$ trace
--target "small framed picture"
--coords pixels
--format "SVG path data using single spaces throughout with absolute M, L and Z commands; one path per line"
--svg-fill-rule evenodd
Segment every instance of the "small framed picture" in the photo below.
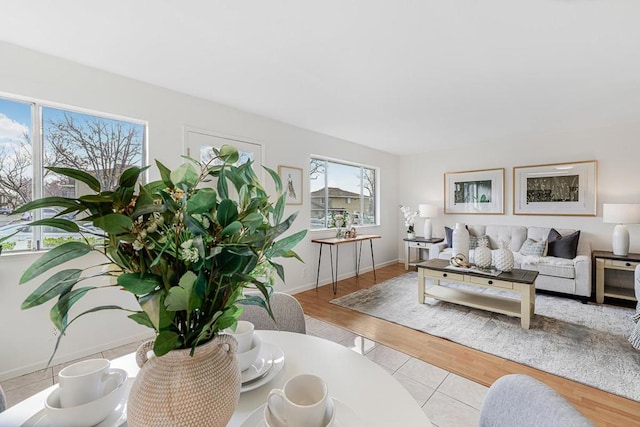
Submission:
M 596 216 L 597 178 L 597 162 L 594 160 L 569 163 L 526 166 L 513 167 L 514 190 L 513 209 L 514 215 L 563 215 Z
M 303 172 L 302 168 L 279 165 L 278 168 L 278 173 L 281 179 L 284 193 L 286 194 L 286 205 L 301 205 L 303 202 L 303 180 L 302 178 Z

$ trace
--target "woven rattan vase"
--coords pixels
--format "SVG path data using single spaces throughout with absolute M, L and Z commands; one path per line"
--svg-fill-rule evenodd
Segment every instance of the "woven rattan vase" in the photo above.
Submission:
M 147 352 L 153 348 L 153 341 L 148 341 L 141 345 L 136 354 L 136 361 L 141 368 L 132 387 L 127 406 L 127 425 L 131 427 L 186 426 L 199 426 L 224 427 L 230 419 L 239 401 L 241 381 L 240 371 L 236 358 L 237 341 L 229 335 L 219 335 L 207 343 L 196 348 L 194 355 L 190 356 L 190 349 L 174 350 L 161 357 L 151 357 L 147 359 Z

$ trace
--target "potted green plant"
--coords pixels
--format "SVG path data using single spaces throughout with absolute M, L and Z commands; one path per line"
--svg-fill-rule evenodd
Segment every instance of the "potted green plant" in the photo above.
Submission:
M 132 167 L 121 173 L 118 187 L 111 191 L 103 191 L 97 179 L 83 170 L 52 167 L 52 171 L 83 183 L 94 192 L 76 198 L 46 197 L 29 202 L 17 209 L 16 214 L 46 207 L 63 208 L 56 217 L 34 221 L 29 225 L 56 227 L 73 233 L 82 233 L 77 223 L 59 216 L 72 215 L 90 223 L 104 239 L 66 242 L 50 250 L 32 264 L 21 277 L 20 284 L 36 279 L 51 269 L 96 251 L 105 258 L 101 275 L 118 278 L 116 286 L 134 295 L 141 309 L 128 314 L 131 319 L 156 331 L 153 349 L 156 356 L 165 356 L 176 350 L 191 356 L 217 337 L 223 329 L 234 326 L 242 310 L 240 303 L 262 305 L 270 314 L 269 298 L 272 282 L 252 272 L 272 268 L 284 281 L 284 268 L 274 260 L 280 257 L 299 258 L 292 248 L 306 235 L 306 229 L 280 239 L 291 226 L 297 214 L 284 218 L 285 196 L 278 173 L 265 168 L 274 181 L 278 199 L 273 203 L 259 181 L 250 163 L 234 166 L 239 154 L 233 146 L 222 146 L 207 164 L 191 159 L 173 171 L 156 161 L 161 180 L 138 185 L 140 176 L 146 168 Z M 101 305 L 78 314 L 69 320 L 70 309 L 86 294 L 101 287 L 92 285 L 81 286 L 87 280 L 80 269 L 70 268 L 54 272 L 22 304 L 24 310 L 58 298 L 51 310 L 51 319 L 64 335 L 68 326 L 82 316 L 102 310 L 125 309 L 114 305 Z M 244 297 L 242 290 L 248 286 L 257 288 L 262 296 Z M 227 386 L 239 395 L 239 369 L 237 374 Z M 223 338 L 223 350 L 236 345 Z M 206 185 L 208 180 L 215 184 L 215 188 Z

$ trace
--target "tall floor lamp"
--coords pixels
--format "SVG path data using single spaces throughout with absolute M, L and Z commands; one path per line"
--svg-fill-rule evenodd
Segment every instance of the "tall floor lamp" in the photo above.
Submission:
M 630 241 L 629 234 L 626 224 L 636 224 L 640 223 L 640 204 L 603 204 L 603 222 L 617 224 L 614 228 L 612 239 L 613 254 L 620 256 L 627 256 L 629 252 Z
M 423 235 L 425 239 L 432 239 L 432 227 L 431 218 L 437 216 L 437 206 L 429 204 L 419 204 L 418 208 L 419 216 L 425 218 L 424 229 Z

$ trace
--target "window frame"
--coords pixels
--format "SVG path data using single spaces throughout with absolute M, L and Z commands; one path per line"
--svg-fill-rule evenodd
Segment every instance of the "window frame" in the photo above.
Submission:
M 104 112 L 76 106 L 8 93 L 0 91 L 0 99 L 10 102 L 29 104 L 31 111 L 31 125 L 30 130 L 32 158 L 32 186 L 31 191 L 33 200 L 43 197 L 44 191 L 43 173 L 44 163 L 44 135 L 43 108 L 50 108 L 60 110 L 74 114 L 81 114 L 95 117 L 101 119 L 118 121 L 143 126 L 142 137 L 141 168 L 149 164 L 148 154 L 149 140 L 149 125 L 148 121 L 116 114 Z M 43 227 L 31 227 L 32 243 L 30 249 L 3 251 L 0 256 L 12 254 L 29 253 L 39 251 L 47 251 L 51 248 L 43 248 Z M 36 209 L 30 222 L 42 219 L 42 209 Z M 142 178 L 143 182 L 148 181 L 148 171 L 144 171 Z
M 369 227 L 380 226 L 380 168 L 378 167 L 361 163 L 329 157 L 327 156 L 311 154 L 309 161 L 310 165 L 312 160 L 325 161 L 324 186 L 324 196 L 322 199 L 322 204 L 324 208 L 324 225 L 321 227 L 313 227 L 311 221 L 313 217 L 311 213 L 313 209 L 311 183 L 311 172 L 309 175 L 309 197 L 310 203 L 309 214 L 310 212 L 309 227 L 309 231 L 318 231 L 332 229 L 328 226 L 330 205 L 329 200 L 329 178 L 327 172 L 328 163 L 332 163 L 347 166 L 360 168 L 360 182 L 359 211 L 362 218 L 354 227 Z M 367 224 L 362 223 L 364 216 L 364 170 L 371 170 L 375 173 L 374 186 L 374 222 Z

